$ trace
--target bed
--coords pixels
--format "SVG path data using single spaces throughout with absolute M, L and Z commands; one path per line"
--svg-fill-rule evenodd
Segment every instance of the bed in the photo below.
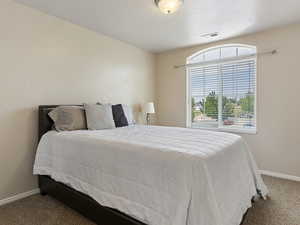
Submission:
M 267 189 L 257 171 L 256 165 L 245 143 L 241 137 L 233 134 L 182 128 L 138 125 L 106 130 L 94 131 L 85 130 L 62 132 L 51 131 L 52 124 L 47 114 L 52 109 L 57 106 L 39 106 L 39 137 L 41 138 L 37 152 L 34 168 L 34 174 L 39 175 L 39 183 L 42 194 L 48 194 L 64 202 L 68 205 L 99 224 L 138 225 L 146 224 L 152 225 L 237 225 L 241 223 L 243 217 L 252 204 L 251 200 L 258 195 L 265 198 L 267 194 Z

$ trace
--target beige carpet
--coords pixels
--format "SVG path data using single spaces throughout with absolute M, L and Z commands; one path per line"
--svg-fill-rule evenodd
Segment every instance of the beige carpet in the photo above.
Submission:
M 25 199 L 0 207 L 0 225 L 94 225 L 94 224 L 77 213 L 50 197 L 43 197 L 39 195 L 35 195 Z M 270 198 L 266 201 L 258 201 L 250 210 L 243 225 L 300 225 L 300 183 L 278 179 L 267 177 L 263 177 L 270 190 Z

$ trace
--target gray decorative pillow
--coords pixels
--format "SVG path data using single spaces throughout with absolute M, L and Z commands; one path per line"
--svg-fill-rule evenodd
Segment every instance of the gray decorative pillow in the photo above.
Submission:
M 86 119 L 85 115 L 84 108 L 79 106 L 59 106 L 53 110 L 48 114 L 50 117 L 54 122 L 54 126 L 57 131 L 65 131 L 80 130 L 87 129 Z
M 113 118 L 112 110 L 112 106 L 109 104 L 105 104 L 101 105 L 97 104 L 84 104 L 84 106 L 86 114 L 87 122 L 87 126 L 89 130 L 93 130 L 110 129 L 115 128 L 115 124 Z
M 132 107 L 129 106 L 125 104 L 122 104 L 122 107 L 125 115 L 127 119 L 128 125 L 132 125 L 136 123 L 133 115 L 133 111 Z

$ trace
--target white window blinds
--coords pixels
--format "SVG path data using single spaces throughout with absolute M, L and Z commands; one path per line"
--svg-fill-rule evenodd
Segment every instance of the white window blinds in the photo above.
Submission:
M 195 128 L 216 128 L 249 131 L 256 132 L 256 58 L 249 57 L 248 59 L 233 61 L 223 63 L 205 64 L 205 66 L 193 66 L 188 68 L 188 73 L 190 80 L 189 90 L 190 94 L 191 122 L 191 126 Z

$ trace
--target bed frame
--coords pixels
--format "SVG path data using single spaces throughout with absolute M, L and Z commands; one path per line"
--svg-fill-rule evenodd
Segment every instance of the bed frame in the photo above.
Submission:
M 66 205 L 88 218 L 94 222 L 99 225 L 147 225 L 115 209 L 107 207 L 102 206 L 97 202 L 89 196 L 77 191 L 72 188 L 54 180 L 50 176 L 38 175 L 38 182 L 40 190 L 41 195 L 48 195 L 62 202 Z M 52 129 L 53 123 L 48 114 L 50 111 L 59 106 L 60 105 L 40 105 L 39 108 L 39 123 L 38 136 L 40 140 L 43 135 L 47 132 Z M 243 218 L 242 225 L 244 220 L 247 213 L 247 211 Z

